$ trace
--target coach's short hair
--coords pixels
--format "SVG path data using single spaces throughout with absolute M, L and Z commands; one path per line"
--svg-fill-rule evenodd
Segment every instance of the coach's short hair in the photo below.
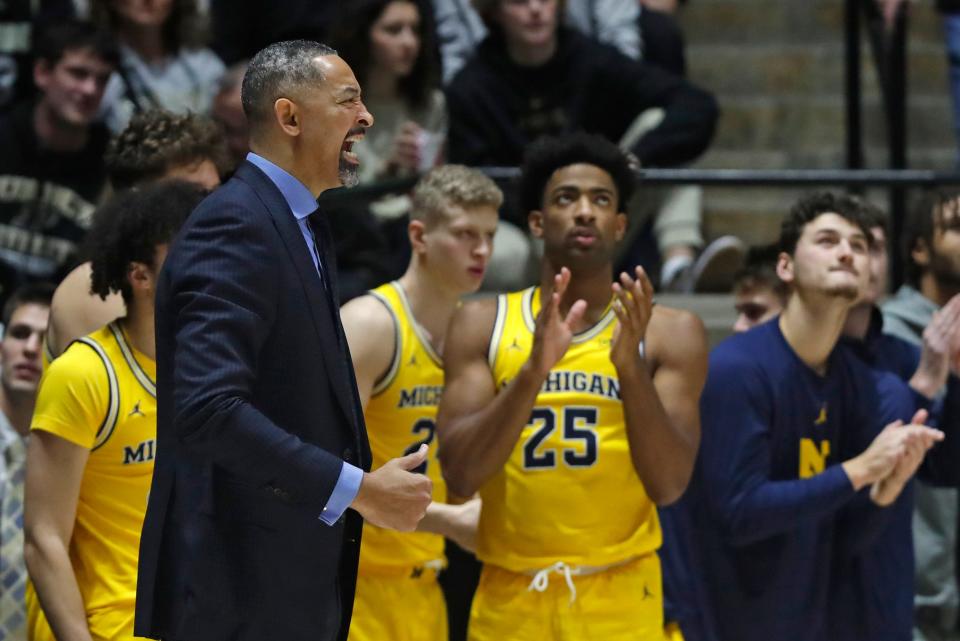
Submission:
M 863 200 L 855 196 L 824 191 L 812 193 L 801 198 L 796 202 L 782 222 L 779 243 L 780 251 L 793 255 L 805 226 L 823 214 L 833 213 L 859 227 L 866 237 L 868 245 L 873 246 L 873 237 L 865 215 L 866 207 Z
M 435 168 L 421 178 L 414 188 L 411 215 L 411 219 L 424 221 L 429 226 L 444 218 L 451 206 L 466 208 L 485 206 L 499 209 L 503 201 L 503 194 L 494 181 L 479 171 L 462 165 L 450 164 Z
M 252 128 L 268 119 L 272 111 L 272 106 L 278 98 L 286 97 L 297 88 L 310 83 L 324 82 L 324 75 L 321 68 L 312 61 L 319 56 L 337 55 L 336 50 L 318 42 L 307 40 L 292 40 L 272 44 L 259 51 L 251 60 L 242 81 L 241 92 L 242 107 Z
M 557 170 L 575 164 L 585 164 L 597 166 L 610 175 L 617 189 L 617 211 L 624 212 L 632 194 L 637 177 L 631 166 L 627 156 L 619 147 L 602 136 L 580 132 L 560 137 L 547 136 L 539 139 L 528 147 L 521 173 L 520 184 L 520 204 L 525 213 L 542 209 L 545 188 L 551 177 Z

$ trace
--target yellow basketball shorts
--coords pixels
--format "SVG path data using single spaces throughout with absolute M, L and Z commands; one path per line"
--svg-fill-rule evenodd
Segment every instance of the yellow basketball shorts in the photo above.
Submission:
M 409 572 L 388 574 L 366 574 L 358 576 L 352 617 L 348 641 L 448 641 L 448 629 L 446 605 L 435 570 L 418 568 Z
M 546 581 L 532 589 L 533 577 L 489 565 L 484 566 L 472 605 L 468 633 L 469 641 L 580 641 L 584 639 L 602 639 L 606 641 L 664 641 L 662 583 L 659 559 L 655 554 L 649 554 L 624 564 L 592 574 L 570 576 L 572 589 L 562 571 L 553 570 Z

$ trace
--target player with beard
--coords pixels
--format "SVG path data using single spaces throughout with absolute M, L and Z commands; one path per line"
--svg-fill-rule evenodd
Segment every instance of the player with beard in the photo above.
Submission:
M 529 151 L 521 178 L 521 198 L 533 235 L 545 243 L 539 284 L 526 290 L 465 304 L 452 319 L 445 354 L 446 385 L 438 416 L 439 453 L 450 492 L 466 497 L 479 491 L 483 502 L 477 541 L 478 556 L 485 564 L 472 607 L 468 638 L 475 640 L 624 639 L 662 639 L 663 615 L 660 568 L 656 552 L 662 540 L 655 507 L 676 500 L 685 490 L 696 454 L 699 435 L 698 398 L 705 373 L 706 341 L 702 324 L 693 314 L 653 305 L 651 284 L 642 269 L 613 276 L 614 251 L 627 226 L 623 211 L 636 180 L 621 150 L 601 137 L 580 134 L 539 140 Z
M 908 427 L 897 421 L 885 425 L 887 397 L 903 392 L 903 385 L 891 375 L 877 375 L 838 341 L 849 309 L 867 287 L 871 238 L 855 199 L 824 193 L 799 200 L 782 224 L 777 274 L 793 290 L 779 319 L 725 340 L 711 353 L 709 373 L 701 400 L 702 434 L 700 454 L 688 495 L 694 543 L 693 562 L 708 588 L 705 605 L 720 640 L 827 639 L 827 607 L 831 600 L 830 573 L 835 557 L 859 544 L 885 522 L 886 513 L 875 506 L 892 504 L 931 446 L 943 434 L 921 424 L 926 414 L 920 411 Z M 840 518 L 861 524 L 853 536 L 838 538 L 835 525 Z
M 885 216 L 867 202 L 861 202 L 864 219 L 872 235 L 869 283 L 862 298 L 849 312 L 844 329 L 844 341 L 874 370 L 893 373 L 909 388 L 905 406 L 894 410 L 907 421 L 917 408 L 930 408 L 935 397 L 947 382 L 951 362 L 960 346 L 960 296 L 954 296 L 944 308 L 936 313 L 925 331 L 922 350 L 900 337 L 883 333 L 884 321 L 877 304 L 887 290 L 889 267 Z M 913 627 L 914 563 L 912 516 L 914 505 L 914 484 L 910 482 L 892 507 L 888 525 L 878 532 L 874 543 L 852 558 L 840 560 L 836 571 L 831 609 L 832 634 L 835 639 L 870 639 L 874 641 L 900 641 L 910 639 Z M 946 442 L 932 451 L 918 471 L 917 478 L 930 483 L 956 485 L 960 471 L 956 463 L 959 453 L 954 451 L 960 441 L 949 433 Z M 859 523 L 848 523 L 844 527 L 859 528 Z M 934 410 L 935 421 L 940 413 Z
M 906 283 L 882 306 L 884 330 L 917 345 L 928 342 L 932 326 L 936 325 L 938 316 L 949 313 L 950 302 L 960 291 L 960 190 L 927 192 L 904 223 L 903 244 Z M 915 487 L 916 503 L 913 522 L 914 546 L 916 557 L 914 616 L 914 639 L 955 638 L 960 604 L 956 571 L 957 547 L 958 493 L 956 489 L 935 487 L 920 481 Z M 935 392 L 941 402 L 940 425 L 956 425 L 960 417 L 960 379 L 951 375 Z

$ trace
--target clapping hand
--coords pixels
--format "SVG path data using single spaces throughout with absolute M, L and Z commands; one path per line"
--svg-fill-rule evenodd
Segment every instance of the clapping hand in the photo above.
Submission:
M 635 270 L 636 279 L 631 278 L 626 272 L 622 272 L 618 282 L 614 282 L 612 286 L 615 297 L 613 308 L 619 322 L 614 334 L 610 352 L 611 360 L 618 370 L 629 365 L 639 357 L 639 350 L 652 314 L 653 298 L 653 287 L 643 268 L 638 266 Z

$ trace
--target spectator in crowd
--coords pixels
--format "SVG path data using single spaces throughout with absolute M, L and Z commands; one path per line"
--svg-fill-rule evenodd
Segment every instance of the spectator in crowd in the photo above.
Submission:
M 564 20 L 567 25 L 594 39 L 614 46 L 631 59 L 640 59 L 641 45 L 636 23 L 641 14 L 637 0 L 566 0 Z M 488 29 L 476 11 L 472 0 L 433 0 L 442 60 L 444 84 L 449 83 L 473 55 L 480 44 L 488 35 Z
M 0 340 L 0 587 L 0 637 L 6 641 L 27 641 L 25 596 L 27 574 L 23 556 L 23 503 L 27 439 L 41 375 L 40 348 L 46 328 L 53 285 L 39 283 L 22 287 L 12 294 L 4 307 L 2 316 L 3 336 Z
M 131 2 L 124 0 L 91 0 L 90 13 L 95 23 L 115 34 L 120 44 L 121 62 L 107 90 L 105 101 L 108 125 L 115 132 L 122 131 L 133 114 L 150 109 L 163 109 L 178 113 L 209 113 L 220 76 L 224 73 L 224 65 L 212 50 L 206 49 L 196 0 L 157 0 L 153 2 Z
M 225 164 L 226 153 L 221 135 L 214 123 L 207 118 L 193 114 L 179 115 L 159 110 L 149 110 L 133 117 L 125 130 L 112 140 L 107 150 L 106 161 L 111 186 L 118 192 L 146 183 L 169 179 L 180 179 L 196 184 L 209 192 L 220 184 L 220 173 Z M 91 290 L 91 262 L 84 262 L 69 273 L 59 285 L 54 295 L 44 352 L 45 367 L 74 340 L 123 315 L 124 303 L 119 293 L 97 296 Z M 87 247 L 85 254 L 91 254 L 93 247 Z
M 450 114 L 449 160 L 466 164 L 513 166 L 520 163 L 525 145 L 543 135 L 556 135 L 582 130 L 598 133 L 635 153 L 642 166 L 673 166 L 695 159 L 709 144 L 717 117 L 717 107 L 713 97 L 682 79 L 630 58 L 559 24 L 557 0 L 530 0 L 523 2 L 484 0 L 476 5 L 490 32 L 473 57 L 449 85 L 447 94 Z M 633 254 L 641 240 L 627 242 L 628 267 L 642 262 L 654 272 L 660 255 L 665 266 L 660 285 L 676 285 L 677 289 L 693 287 L 692 276 L 687 278 L 696 251 L 702 243 L 699 205 L 688 207 L 667 208 L 676 218 L 659 217 L 655 224 L 659 248 L 640 255 Z M 696 275 L 711 271 L 703 265 Z M 634 232 L 643 226 L 634 224 Z
M 441 471 L 435 440 L 435 418 L 444 383 L 442 360 L 448 324 L 463 297 L 478 290 L 491 256 L 502 193 L 492 180 L 474 169 L 447 164 L 428 173 L 416 184 L 412 216 L 408 226 L 413 255 L 404 276 L 346 304 L 341 313 L 351 353 L 375 467 L 426 443 L 432 451 L 422 470 L 433 482 L 433 500 L 416 533 L 404 534 L 366 524 L 362 542 L 354 611 L 349 638 L 353 641 L 377 641 L 388 638 L 448 641 L 448 607 L 456 608 L 459 603 L 446 603 L 436 576 L 448 562 L 444 553 L 444 535 L 472 551 L 480 507 L 478 499 L 467 501 L 448 495 Z M 422 404 L 403 400 L 415 389 L 429 391 Z M 461 568 L 458 579 L 466 580 Z
M 213 48 L 226 64 L 232 65 L 242 60 L 248 60 L 258 51 L 275 42 L 303 38 L 311 40 L 325 40 L 335 13 L 339 6 L 348 4 L 354 0 L 242 0 L 209 0 L 210 13 L 213 32 Z
M 92 213 L 107 183 L 103 157 L 109 138 L 108 132 L 96 119 L 107 82 L 117 62 L 117 51 L 110 38 L 87 23 L 73 20 L 48 24 L 38 35 L 34 48 L 34 81 L 40 94 L 36 101 L 22 104 L 0 120 L 0 285 L 7 294 L 21 282 L 36 279 L 58 280 L 68 266 L 89 226 Z
M 772 318 L 781 312 L 786 303 L 789 293 L 789 287 L 777 275 L 776 268 L 778 249 L 776 245 L 750 247 L 744 267 L 735 275 L 733 288 L 734 302 L 737 318 L 733 327 L 734 332 L 743 332 Z
M 35 89 L 32 78 L 31 44 L 35 38 L 37 25 L 50 20 L 60 20 L 74 17 L 75 13 L 73 0 L 43 0 L 39 2 L 21 0 L 0 4 L 0 109 L 5 109 L 19 101 L 32 97 Z
M 749 641 L 753 639 L 827 639 L 831 571 L 835 561 L 856 548 L 880 526 L 885 512 L 875 506 L 890 504 L 896 499 L 928 450 L 943 434 L 921 424 L 925 413 L 913 415 L 914 424 L 904 427 L 896 414 L 913 402 L 902 383 L 892 374 L 872 371 L 845 345 L 838 343 L 848 310 L 868 287 L 870 237 L 856 200 L 830 194 L 815 194 L 800 200 L 783 222 L 777 273 L 793 289 L 780 319 L 726 339 L 712 352 L 708 377 L 701 400 L 702 434 L 700 453 L 688 496 L 694 544 L 693 564 L 708 587 L 706 608 L 721 640 Z M 837 522 L 858 524 L 845 537 L 837 537 Z
M 904 641 L 913 638 L 914 558 L 912 527 L 914 502 L 912 481 L 889 510 L 887 525 L 878 531 L 874 542 L 849 558 L 838 559 L 830 602 L 832 637 L 836 639 L 869 639 L 873 641 Z M 849 312 L 844 328 L 844 340 L 862 360 L 875 370 L 892 373 L 910 387 L 912 403 L 899 411 L 906 421 L 918 409 L 931 409 L 934 398 L 947 381 L 951 362 L 960 350 L 960 296 L 955 296 L 933 319 L 927 327 L 922 351 L 903 338 L 883 333 L 883 319 L 877 303 L 886 294 L 889 268 L 885 216 L 869 203 L 861 202 L 862 213 L 872 235 L 869 283 L 862 298 Z M 960 453 L 956 449 L 960 439 L 950 432 L 945 442 L 928 455 L 916 476 L 924 481 L 955 486 L 960 478 Z M 850 522 L 846 527 L 855 528 L 860 524 Z
M 241 94 L 242 80 L 248 65 L 248 61 L 240 61 L 230 66 L 222 77 L 214 100 L 211 114 L 213 118 L 221 127 L 223 131 L 229 156 L 229 165 L 225 173 L 231 174 L 244 159 L 249 150 L 249 127 L 242 107 Z
M 960 192 L 935 190 L 927 192 L 905 222 L 902 236 L 906 283 L 882 306 L 884 331 L 918 345 L 930 343 L 929 330 L 937 316 L 960 291 Z M 916 503 L 913 531 L 916 557 L 914 638 L 926 641 L 956 638 L 960 603 L 956 572 L 957 545 L 958 495 L 957 489 L 937 487 L 921 482 L 915 486 Z M 948 430 L 960 423 L 960 379 L 951 375 L 937 393 L 941 408 L 939 421 Z
M 24 553 L 30 577 L 27 595 L 29 638 L 33 641 L 77 639 L 132 639 L 140 535 L 153 473 L 156 435 L 156 380 L 154 322 L 154 300 L 157 276 L 177 230 L 206 193 L 198 186 L 178 181 L 122 193 L 98 211 L 92 234 L 96 248 L 92 277 L 93 289 L 101 297 L 120 292 L 128 309 L 124 316 L 75 342 L 45 373 L 32 422 L 27 465 Z
M 364 100 L 371 112 L 376 114 L 377 124 L 353 149 L 360 159 L 359 179 L 361 184 L 394 177 L 411 176 L 424 172 L 436 164 L 446 140 L 447 120 L 444 96 L 439 86 L 439 63 L 432 54 L 434 33 L 432 13 L 426 0 L 354 0 L 343 5 L 329 39 L 330 43 L 352 67 L 364 91 Z
M 618 142 L 640 113 L 655 106 L 665 109 L 663 120 L 631 148 L 643 166 L 674 166 L 696 158 L 709 144 L 717 117 L 717 104 L 707 93 L 674 76 L 632 60 L 569 29 L 558 25 L 556 0 L 533 0 L 517 3 L 500 0 L 485 0 L 477 4 L 490 32 L 475 55 L 452 82 L 447 93 L 450 106 L 450 161 L 481 165 L 517 166 L 522 161 L 524 146 L 542 135 L 566 133 L 578 129 L 590 130 Z
M 426 171 L 441 161 L 447 135 L 447 119 L 445 99 L 440 87 L 440 69 L 435 55 L 432 10 L 427 0 L 357 0 L 342 6 L 331 35 L 331 45 L 351 64 L 364 91 L 364 101 L 377 118 L 377 124 L 353 149 L 360 159 L 359 184 L 368 184 L 392 178 L 412 176 Z M 526 285 L 531 249 L 527 237 L 514 225 L 501 225 L 485 288 Z M 391 220 L 408 215 L 411 200 L 405 195 L 382 197 L 371 204 L 370 209 L 385 225 L 385 242 L 391 243 Z M 350 233 L 341 247 L 348 282 L 357 258 L 366 255 L 362 248 L 365 243 L 372 244 L 373 234 L 363 232 L 361 239 Z M 407 238 L 404 232 L 393 244 L 406 243 Z M 355 229 L 357 212 L 350 212 L 350 218 Z M 406 262 L 408 250 L 398 252 Z

